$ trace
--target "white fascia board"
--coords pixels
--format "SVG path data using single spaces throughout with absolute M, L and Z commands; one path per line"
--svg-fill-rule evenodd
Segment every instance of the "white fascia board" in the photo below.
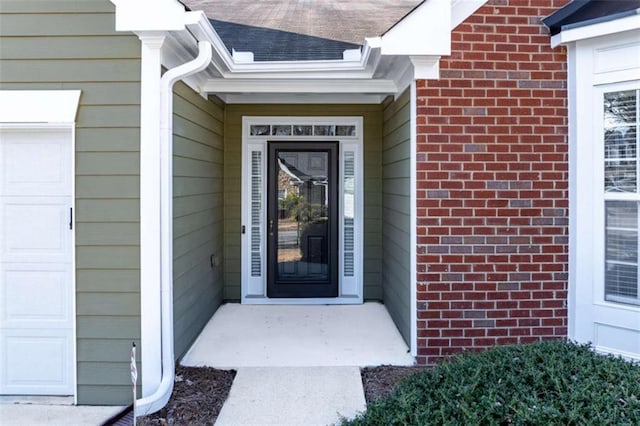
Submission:
M 634 15 L 610 21 L 568 29 L 562 29 L 561 32 L 551 37 L 551 46 L 554 48 L 558 46 L 581 40 L 614 34 L 632 30 L 640 29 L 640 15 Z
M 226 104 L 373 104 L 378 105 L 382 103 L 387 96 L 386 94 L 349 94 L 303 93 L 293 93 L 279 94 L 260 93 L 258 94 L 215 94 Z
M 332 80 L 324 79 L 292 80 L 284 79 L 210 79 L 203 87 L 203 91 L 217 93 L 337 93 L 393 94 L 398 90 L 394 80 L 371 80 L 337 79 Z
M 233 68 L 234 61 L 231 55 L 226 48 L 222 40 L 212 26 L 205 14 L 200 11 L 195 12 L 188 12 L 186 26 L 190 33 L 199 41 L 205 40 L 210 42 L 213 47 L 213 56 L 212 63 L 220 74 L 225 75 Z
M 449 55 L 451 51 L 451 0 L 426 0 L 381 37 L 381 49 L 383 55 Z
M 53 124 L 74 123 L 76 119 L 76 115 L 79 103 L 81 92 L 80 90 L 0 90 L 0 122 L 5 123 L 48 123 Z
M 184 30 L 184 21 L 185 7 L 178 0 L 110 0 L 116 7 L 116 31 L 130 31 L 134 32 L 143 31 L 173 31 Z

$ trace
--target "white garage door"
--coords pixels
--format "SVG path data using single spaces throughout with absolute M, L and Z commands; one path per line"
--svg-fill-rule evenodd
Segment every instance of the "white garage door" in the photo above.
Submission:
M 71 129 L 56 130 L 0 130 L 0 376 L 0 394 L 25 395 L 73 395 L 73 293 L 71 273 L 72 246 L 70 224 L 71 190 Z

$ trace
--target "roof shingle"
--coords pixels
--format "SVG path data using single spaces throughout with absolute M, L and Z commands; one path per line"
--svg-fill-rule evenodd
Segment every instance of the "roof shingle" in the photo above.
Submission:
M 355 1 L 333 0 L 181 0 L 190 10 L 202 10 L 211 19 L 254 27 L 277 30 L 331 40 L 355 44 L 362 44 L 365 38 L 379 36 L 423 1 L 417 0 L 361 0 Z

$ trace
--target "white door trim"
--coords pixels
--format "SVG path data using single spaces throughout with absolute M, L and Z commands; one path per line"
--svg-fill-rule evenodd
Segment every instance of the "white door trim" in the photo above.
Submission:
M 257 117 L 245 116 L 243 120 L 242 147 L 241 222 L 244 232 L 241 236 L 241 302 L 247 304 L 363 304 L 363 244 L 364 224 L 363 117 Z M 344 162 L 345 152 L 353 153 L 355 178 L 354 229 L 354 272 L 352 277 L 347 277 L 344 272 L 344 252 L 343 237 L 344 221 L 340 220 L 339 237 L 340 244 L 339 263 L 339 296 L 335 298 L 268 298 L 266 294 L 266 238 L 259 238 L 260 265 L 254 262 L 253 267 L 261 273 L 251 275 L 251 237 L 253 232 L 265 235 L 266 200 L 266 180 L 267 172 L 266 149 L 267 141 L 288 141 L 339 141 L 340 163 Z M 251 135 L 251 126 L 271 126 L 269 125 L 355 126 L 355 134 L 346 136 L 328 135 Z M 260 201 L 260 223 L 254 222 L 253 231 L 251 224 L 251 152 L 260 153 L 254 159 L 259 170 L 257 177 L 262 187 Z M 342 164 L 339 171 L 339 215 L 342 219 L 345 213 L 344 190 L 345 175 Z M 254 244 L 255 262 L 258 255 Z
M 14 132 L 63 131 L 68 128 L 70 140 L 70 171 L 69 169 L 70 179 L 71 208 L 74 213 L 70 220 L 70 273 L 71 314 L 73 319 L 71 336 L 72 340 L 71 360 L 72 370 L 71 376 L 74 404 L 77 404 L 77 361 L 76 292 L 76 276 L 75 213 L 76 209 L 75 202 L 75 153 L 76 141 L 75 122 L 81 94 L 81 90 L 0 90 L 0 130 Z

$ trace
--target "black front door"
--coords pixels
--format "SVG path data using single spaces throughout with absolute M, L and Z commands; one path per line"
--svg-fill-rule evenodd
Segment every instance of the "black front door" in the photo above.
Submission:
M 267 296 L 273 298 L 317 298 L 338 296 L 338 226 L 337 222 L 338 144 L 333 142 L 268 142 L 268 153 L 267 234 L 268 238 L 267 279 Z

